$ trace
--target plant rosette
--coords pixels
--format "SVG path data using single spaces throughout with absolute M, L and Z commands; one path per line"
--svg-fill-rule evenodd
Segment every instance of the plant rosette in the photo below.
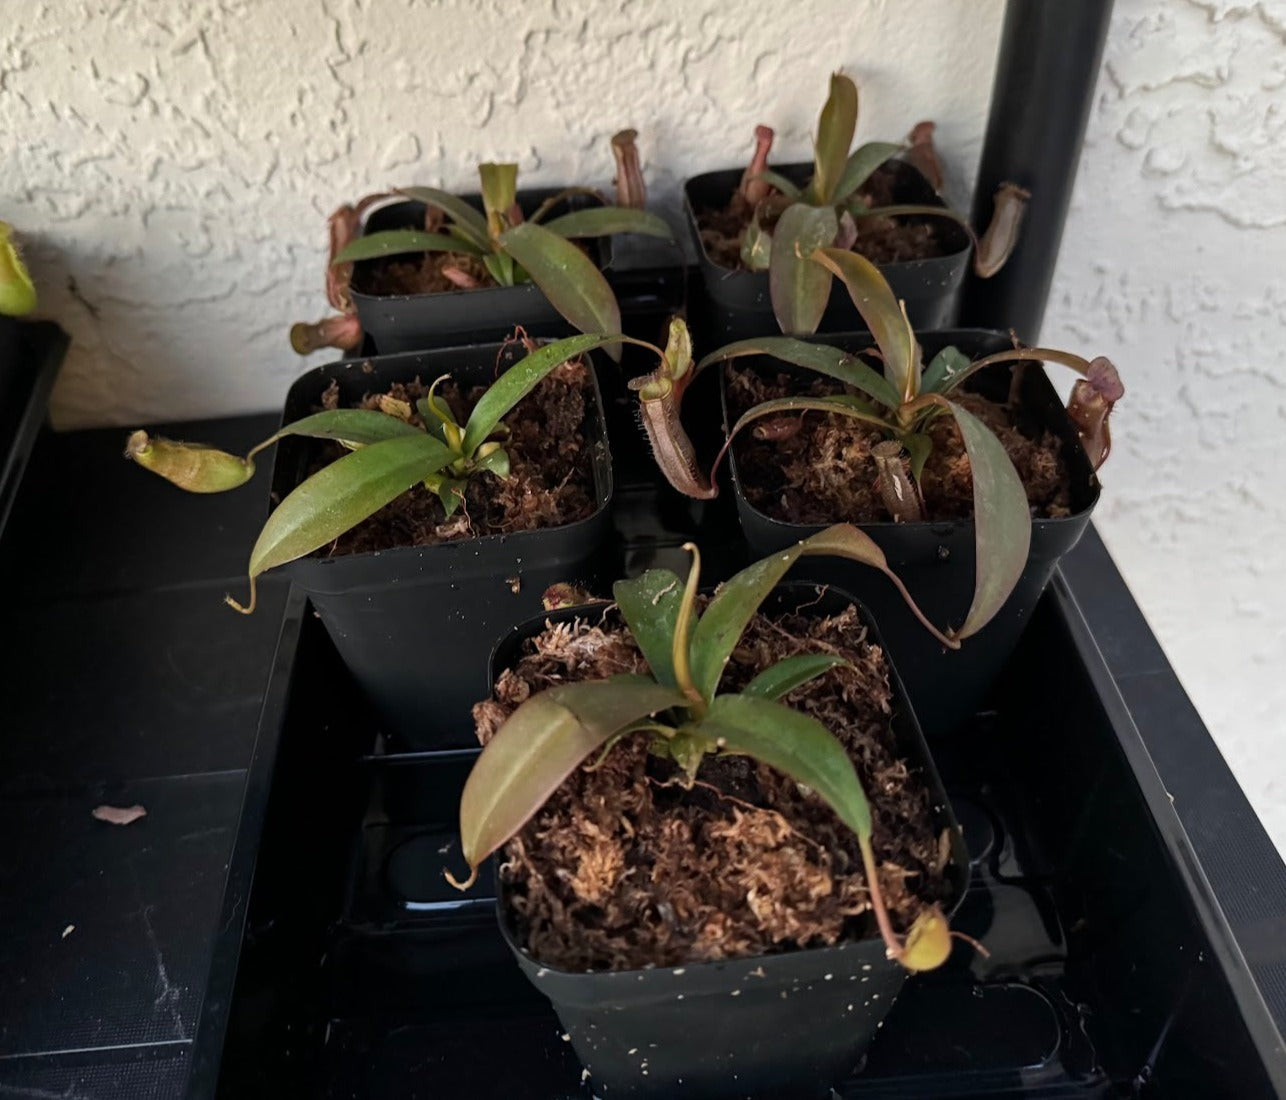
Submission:
M 663 218 L 644 209 L 646 197 L 632 130 L 615 135 L 611 146 L 617 159 L 617 204 L 611 205 L 600 191 L 586 187 L 518 192 L 516 163 L 479 165 L 480 196 L 464 197 L 434 187 L 411 187 L 367 196 L 356 204 L 342 206 L 330 219 L 330 248 L 326 279 L 328 300 L 341 314 L 316 323 L 294 325 L 291 344 L 302 355 L 323 346 L 358 347 L 364 333 L 371 336 L 381 354 L 440 345 L 450 336 L 456 344 L 498 337 L 495 318 L 502 317 L 506 326 L 612 333 L 621 331 L 619 303 L 600 268 L 607 264 L 607 241 L 616 234 L 640 234 L 673 242 L 673 232 Z
M 484 747 L 461 798 L 461 845 L 474 877 L 486 856 L 501 849 L 501 922 L 526 974 L 551 997 L 599 1096 L 664 1097 L 681 1085 L 699 1096 L 823 1094 L 861 1055 L 901 984 L 901 973 L 941 966 L 952 946 L 947 914 L 962 894 L 968 867 L 959 832 L 909 708 L 865 621 L 845 595 L 778 583 L 801 556 L 836 555 L 884 570 L 878 548 L 852 527 L 838 526 L 744 570 L 701 600 L 697 551 L 687 579 L 656 569 L 613 587 L 620 622 L 604 604 L 532 623 L 524 657 L 499 673 L 495 698 L 474 709 Z
M 750 314 L 770 311 L 777 331 L 805 336 L 818 330 L 826 316 L 826 328 L 853 327 L 851 316 L 828 271 L 809 261 L 816 248 L 854 250 L 882 266 L 921 326 L 938 327 L 947 321 L 954 295 L 966 273 L 972 243 L 974 273 L 986 278 L 1001 270 L 1017 240 L 1028 194 L 1008 183 L 998 191 L 994 220 L 979 242 L 965 218 L 941 200 L 942 175 L 932 140 L 933 123 L 921 122 L 912 132 L 908 143 L 868 142 L 850 152 L 858 117 L 858 91 L 850 77 L 835 73 L 817 126 L 813 164 L 770 169 L 767 162 L 774 135 L 768 126 L 757 127 L 755 155 L 738 180 L 735 172 L 708 173 L 689 180 L 685 190 L 688 216 L 707 289 L 727 332 L 740 336 Z
M 250 599 L 236 609 L 253 610 L 259 577 L 282 566 L 307 590 L 346 663 L 398 734 L 428 748 L 469 738 L 469 707 L 488 686 L 486 659 L 495 637 L 511 622 L 540 609 L 542 588 L 584 570 L 608 534 L 611 469 L 596 378 L 586 356 L 619 338 L 578 336 L 539 347 L 516 342 L 336 364 L 310 372 L 296 384 L 286 409 L 302 413 L 243 458 L 210 448 L 132 434 L 126 455 L 189 492 L 222 492 L 247 483 L 264 448 L 281 441 L 272 485 L 277 500 L 249 556 Z M 441 691 L 426 708 L 419 672 L 426 650 L 442 651 Z M 368 393 L 373 408 L 316 409 L 332 385 L 352 404 Z M 312 441 L 325 441 L 339 457 L 330 462 Z M 495 378 L 497 363 L 511 364 Z

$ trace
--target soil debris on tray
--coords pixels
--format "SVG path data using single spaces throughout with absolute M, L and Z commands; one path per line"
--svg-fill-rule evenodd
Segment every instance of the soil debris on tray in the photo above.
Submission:
M 487 472 L 468 478 L 463 505 L 449 520 L 438 496 L 420 483 L 318 553 L 333 556 L 502 534 L 569 524 L 590 516 L 596 507 L 591 444 L 585 434 L 586 412 L 592 400 L 591 367 L 579 358 L 557 367 L 501 421 L 510 433 L 503 443 L 510 457 L 510 478 L 502 480 Z M 422 426 L 415 403 L 427 394 L 432 379 L 416 379 L 410 384 L 397 383 L 382 392 L 367 394 L 358 407 L 409 412 L 409 422 Z M 447 402 L 460 425 L 486 390 L 479 385 L 464 391 L 452 380 L 441 383 L 434 394 Z M 316 469 L 345 453 L 338 444 L 320 448 Z M 322 397 L 324 409 L 339 408 L 339 388 L 334 382 Z
M 870 449 L 886 437 L 877 429 L 839 415 L 811 412 L 798 415 L 798 430 L 775 439 L 756 439 L 751 428 L 740 433 L 733 445 L 742 491 L 752 505 L 774 519 L 801 524 L 892 521 L 876 485 L 876 468 Z M 1017 423 L 1009 408 L 975 392 L 956 390 L 951 398 L 984 422 L 998 436 L 1024 485 L 1035 518 L 1067 516 L 1070 510 L 1070 476 L 1058 437 L 1046 429 L 1033 433 Z M 972 472 L 959 432 L 951 416 L 940 416 L 928 428 L 934 445 L 920 482 L 929 522 L 969 519 L 973 514 Z M 727 368 L 729 411 L 733 420 L 763 401 L 788 396 L 816 396 L 841 393 L 844 387 L 834 380 L 732 365 Z
M 852 249 L 878 265 L 939 257 L 959 250 L 953 239 L 959 230 L 946 219 L 915 216 L 880 217 L 856 219 L 857 237 Z M 741 243 L 753 212 L 737 191 L 726 206 L 716 210 L 698 210 L 696 214 L 700 237 L 711 259 L 721 266 L 735 270 L 744 270 L 741 260 Z M 888 166 L 881 166 L 873 174 L 858 194 L 869 208 L 907 201 L 897 196 L 898 171 Z M 773 221 L 763 227 L 771 229 Z
M 821 799 L 765 765 L 742 756 L 706 757 L 693 788 L 685 790 L 673 762 L 648 754 L 645 736 L 621 740 L 593 771 L 578 769 L 502 852 L 502 867 L 519 941 L 540 963 L 573 971 L 640 968 L 777 952 L 876 934 L 857 839 Z M 883 651 L 867 642 L 857 611 L 851 607 L 829 618 L 798 613 L 755 617 L 732 657 L 722 687 L 734 691 L 781 657 L 800 652 L 836 652 L 849 661 L 789 694 L 784 701 L 821 721 L 842 740 L 872 801 L 875 848 L 887 905 L 895 926 L 904 930 L 924 906 L 945 897 L 946 846 L 932 827 L 929 789 L 896 753 L 890 721 L 892 699 Z M 556 684 L 646 671 L 646 663 L 613 607 L 598 615 L 552 626 L 526 644 L 517 666 L 501 675 L 494 696 L 473 709 L 480 740 L 484 744 L 512 711 L 531 695 Z

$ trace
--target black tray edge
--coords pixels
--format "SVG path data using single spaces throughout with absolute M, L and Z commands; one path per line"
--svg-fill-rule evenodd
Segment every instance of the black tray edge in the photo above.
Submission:
M 62 362 L 70 345 L 70 338 L 62 328 L 53 322 L 20 322 L 20 342 L 39 362 L 29 393 L 19 398 L 24 404 L 12 441 L 0 467 L 0 535 L 2 535 L 22 481 L 34 444 L 45 419 L 52 389 Z

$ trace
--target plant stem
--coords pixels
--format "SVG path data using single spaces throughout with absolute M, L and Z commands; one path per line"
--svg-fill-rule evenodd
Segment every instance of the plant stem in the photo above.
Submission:
M 879 884 L 878 873 L 869 836 L 859 836 L 858 839 L 871 897 L 871 901 L 880 933 L 886 945 L 887 957 L 895 960 L 900 958 L 903 952 L 902 944 L 892 928 L 884 902 Z

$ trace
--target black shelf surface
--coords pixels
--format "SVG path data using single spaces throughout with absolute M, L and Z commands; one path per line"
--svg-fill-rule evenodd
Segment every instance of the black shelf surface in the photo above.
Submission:
M 224 498 L 189 498 L 122 460 L 123 429 L 40 436 L 0 550 L 10 644 L 1 676 L 8 709 L 0 730 L 0 814 L 7 841 L 0 863 L 5 933 L 0 956 L 0 1095 L 117 1098 L 212 1095 L 238 972 L 253 870 L 273 791 L 279 717 L 300 705 L 290 670 L 327 666 L 325 637 L 280 580 L 263 586 L 261 610 L 247 619 L 222 607 L 223 593 L 242 591 L 245 555 L 261 519 L 265 480 Z M 1130 930 L 1140 958 L 1102 953 L 1103 970 L 1077 975 L 1096 989 L 1138 968 L 1171 975 L 1169 1017 L 1089 1023 L 1093 1057 L 1059 1032 L 1079 1077 L 1045 1081 L 1054 1096 L 1137 1089 L 1144 1096 L 1184 1066 L 1178 1051 L 1208 1073 L 1209 1038 L 1184 1030 L 1221 1013 L 1239 1037 L 1226 1048 L 1262 1070 L 1253 1096 L 1284 1088 L 1280 1031 L 1286 1019 L 1286 871 L 1179 685 L 1098 537 L 1091 531 L 1069 558 L 1037 618 L 1044 657 L 1061 672 L 1054 700 L 1068 713 L 1087 708 L 1117 733 L 1120 748 L 1099 757 L 1074 757 L 1079 774 L 1124 777 L 1134 826 L 1114 844 L 1084 851 L 1117 871 L 1116 885 L 1144 879 L 1160 858 L 1168 887 L 1186 890 L 1182 913 L 1153 912 L 1142 895 L 1060 898 L 1050 920 L 1081 907 Z M 522 1096 L 530 1059 L 548 1060 L 547 1009 L 531 1000 L 504 1059 L 479 1053 Z M 1035 1029 L 1014 1035 L 1016 1046 L 1043 1042 L 1042 1012 L 1076 1022 L 1061 997 L 1067 988 L 1030 974 L 1007 991 L 1004 971 L 995 971 L 987 997 L 1036 998 L 1040 1010 L 1010 1013 Z M 158 427 L 159 432 L 242 450 L 274 429 L 275 415 Z M 432 1069 L 412 1028 L 383 1045 L 391 1064 Z M 147 818 L 116 828 L 90 818 L 95 805 L 145 805 Z M 460 1056 L 440 1060 L 439 1073 L 458 1073 L 479 1034 L 462 1015 L 453 1025 Z M 334 1050 L 370 1050 L 370 1024 L 352 1018 L 336 1031 Z M 1029 929 L 1042 926 L 1017 885 L 996 880 Z M 668 550 L 635 537 L 628 567 L 639 569 Z M 636 468 L 629 515 L 659 504 Z M 1213 945 L 1196 963 L 1158 967 L 1199 941 Z M 659 512 L 680 528 L 691 517 L 681 502 L 664 500 Z M 1055 961 L 1076 937 L 1092 933 L 1059 924 Z M 1011 851 L 1031 874 L 1050 853 Z M 1166 1056 L 1150 1068 L 1137 1052 L 1153 1045 Z M 1053 803 L 1039 812 L 1057 823 L 1071 808 Z M 1108 1030 L 1122 1037 L 1118 1051 L 1096 1038 Z M 919 1011 L 911 988 L 897 1011 Z M 950 765 L 968 789 L 967 760 Z M 872 1051 L 872 1072 L 895 1050 Z M 343 682 L 335 669 L 319 682 Z

